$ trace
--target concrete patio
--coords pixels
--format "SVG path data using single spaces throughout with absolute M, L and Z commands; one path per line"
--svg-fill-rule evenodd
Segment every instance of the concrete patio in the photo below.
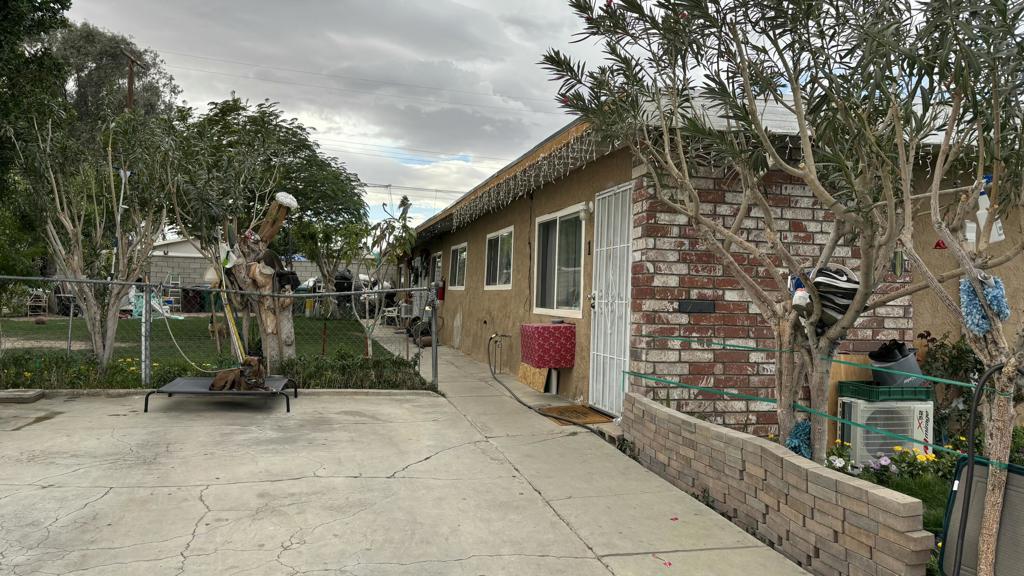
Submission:
M 301 395 L 287 415 L 281 402 L 153 397 L 149 414 L 142 414 L 142 397 L 52 397 L 33 404 L 0 407 L 0 575 L 292 575 L 628 575 L 689 574 L 793 576 L 806 573 L 709 509 L 635 463 L 592 433 L 557 425 L 517 404 L 490 377 L 486 366 L 441 347 L 440 380 L 445 397 L 427 393 L 309 393 Z M 532 402 L 545 398 L 528 391 Z

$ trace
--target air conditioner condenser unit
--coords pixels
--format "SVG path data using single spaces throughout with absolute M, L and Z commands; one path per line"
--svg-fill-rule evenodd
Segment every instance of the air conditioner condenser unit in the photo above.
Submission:
M 894 401 L 874 402 L 842 396 L 839 400 L 839 414 L 843 419 L 866 425 L 869 429 L 845 423 L 840 424 L 840 440 L 851 443 L 851 456 L 856 464 L 865 465 L 880 453 L 891 457 L 894 452 L 894 446 L 899 445 L 908 450 L 915 447 L 928 453 L 931 449 L 908 441 L 902 441 L 889 435 L 893 434 L 911 438 L 923 442 L 933 442 L 933 403 L 916 401 Z M 874 430 L 884 431 L 890 434 L 885 434 Z

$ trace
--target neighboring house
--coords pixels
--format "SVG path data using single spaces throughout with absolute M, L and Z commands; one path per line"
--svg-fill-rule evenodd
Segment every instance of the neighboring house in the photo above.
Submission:
M 574 367 L 559 370 L 558 394 L 617 416 L 622 412 L 624 369 L 770 397 L 773 385 L 771 356 L 763 352 L 697 349 L 688 344 L 650 336 L 712 337 L 749 345 L 772 347 L 771 334 L 740 288 L 711 253 L 702 248 L 684 217 L 655 198 L 627 147 L 601 145 L 579 120 L 563 128 L 417 228 L 417 243 L 409 272 L 415 285 L 442 278 L 446 288 L 438 319 L 440 341 L 487 362 L 489 339 L 493 333 L 511 336 L 504 348 L 505 368 L 515 374 L 522 356 L 521 325 L 562 321 L 575 325 Z M 768 197 L 784 238 L 798 256 L 815 256 L 828 237 L 825 211 L 817 207 L 810 191 L 801 183 L 780 175 L 769 183 L 781 192 Z M 677 389 L 671 396 L 682 411 L 711 413 L 710 420 L 766 435 L 775 423 L 773 407 L 763 402 L 708 400 Z M 847 350 L 866 351 L 888 338 L 913 339 L 909 298 L 882 308 L 851 331 Z M 742 195 L 725 174 L 707 174 L 695 180 L 717 214 L 735 214 Z M 785 118 L 768 118 L 773 133 L 794 133 Z M 745 234 L 757 241 L 760 221 L 752 218 Z M 840 247 L 836 255 L 850 257 L 849 248 Z
M 185 287 L 208 286 L 209 282 L 205 278 L 206 271 L 210 265 L 209 261 L 203 256 L 187 238 L 176 238 L 156 242 L 150 255 L 148 272 L 151 282 L 171 283 L 176 282 Z M 320 273 L 315 263 L 297 255 L 288 266 L 297 273 L 301 282 L 320 277 Z M 350 268 L 354 274 L 365 274 L 374 269 L 372 258 L 368 256 L 363 263 L 354 263 Z M 393 278 L 394 273 L 387 275 Z M 333 291 L 333 286 L 327 287 Z

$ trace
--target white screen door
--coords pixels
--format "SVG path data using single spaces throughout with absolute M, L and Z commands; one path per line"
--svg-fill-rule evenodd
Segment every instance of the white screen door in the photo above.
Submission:
M 597 195 L 595 200 L 594 231 L 593 283 L 591 326 L 590 371 L 590 405 L 616 416 L 621 414 L 623 399 L 623 371 L 629 368 L 629 356 L 632 204 L 631 199 L 632 184 L 628 183 Z

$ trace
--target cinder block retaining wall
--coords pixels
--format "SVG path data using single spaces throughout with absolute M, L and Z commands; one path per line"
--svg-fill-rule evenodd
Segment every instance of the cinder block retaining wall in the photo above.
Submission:
M 824 576 L 923 576 L 935 540 L 932 534 L 922 529 L 922 501 L 826 468 L 791 452 L 774 442 L 688 416 L 631 392 L 625 399 L 621 423 L 627 440 L 631 442 L 641 463 L 681 489 L 706 501 L 715 509 L 813 574 Z

